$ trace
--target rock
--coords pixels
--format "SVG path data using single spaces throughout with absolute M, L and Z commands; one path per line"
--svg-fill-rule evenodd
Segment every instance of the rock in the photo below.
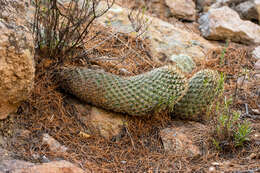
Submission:
M 21 101 L 25 100 L 28 96 L 33 87 L 34 73 L 35 69 L 34 64 L 34 45 L 33 36 L 31 30 L 30 24 L 33 20 L 33 15 L 31 15 L 31 11 L 29 9 L 27 0 L 10 0 L 6 1 L 1 1 L 0 4 L 0 71 L 0 119 L 3 119 L 7 117 L 9 113 L 15 112 Z
M 166 5 L 170 8 L 171 13 L 177 18 L 191 21 L 195 21 L 196 16 L 195 3 L 194 4 L 193 0 L 165 0 Z
M 113 137 L 119 136 L 123 130 L 125 119 L 124 115 L 117 113 L 109 112 L 100 108 L 93 107 L 86 104 L 81 103 L 78 101 L 73 99 L 69 102 L 74 105 L 80 114 L 79 118 L 81 122 L 85 124 L 87 127 L 91 126 L 93 130 L 93 132 L 98 133 L 102 136 L 107 139 L 111 139 Z M 90 137 L 90 135 L 82 132 L 81 133 L 82 136 Z
M 260 145 L 260 133 L 258 132 L 254 133 L 251 137 L 251 139 L 256 143 L 254 144 Z
M 43 136 L 42 140 L 43 144 L 44 144 L 48 145 L 49 149 L 53 152 L 66 152 L 67 150 L 67 148 L 66 147 L 62 145 L 56 140 L 48 134 L 44 133 L 46 134 L 43 134 Z
M 98 131 L 101 135 L 107 139 L 109 139 L 115 136 L 117 136 L 121 134 L 124 124 L 124 116 L 119 114 L 106 111 L 105 110 L 94 107 L 92 107 L 89 119 L 86 121 L 90 121 L 93 127 L 98 130 Z
M 255 48 L 252 53 L 252 56 L 257 59 L 260 59 L 260 46 L 259 46 Z
M 219 8 L 225 6 L 234 7 L 239 4 L 244 2 L 248 0 L 216 0 L 216 2 L 209 7 L 212 8 Z
M 210 9 L 209 12 L 201 16 L 199 20 L 201 33 L 205 37 L 212 40 L 224 40 L 228 39 L 235 42 L 239 42 L 250 45 L 251 44 L 260 44 L 260 26 L 249 21 L 245 21 L 241 20 L 239 16 L 235 11 L 230 8 L 226 6 L 216 9 Z
M 242 19 L 251 20 L 258 20 L 258 13 L 256 7 L 256 6 L 253 1 L 245 1 L 245 2 L 238 4 L 235 8 L 235 9 L 238 13 Z
M 202 124 L 194 122 L 190 122 L 186 123 L 180 121 L 176 121 L 173 127 L 164 129 L 160 132 L 160 134 L 163 144 L 165 151 L 175 154 L 190 157 L 196 157 L 201 155 L 203 153 L 199 150 L 201 149 L 196 145 L 194 141 L 196 141 L 195 136 L 197 137 L 200 135 L 194 135 L 194 133 L 200 133 L 199 131 L 204 129 L 205 128 Z
M 1 163 L 0 164 L 0 171 L 4 172 L 13 173 L 82 173 L 91 172 L 89 171 L 85 171 L 82 169 L 67 161 L 61 160 L 63 161 L 54 161 L 47 163 L 39 164 L 35 164 L 28 162 L 17 160 L 8 160 Z
M 199 11 L 207 11 L 207 10 L 210 6 L 216 2 L 216 0 L 196 0 L 196 6 L 198 10 L 199 8 Z
M 26 169 L 32 166 L 34 166 L 34 164 L 32 163 L 20 160 L 10 159 L 12 160 L 4 160 L 0 162 L 0 173 L 1 173 L 1 170 L 4 173 L 19 173 L 15 171 L 22 169 Z M 26 173 L 28 172 L 24 172 L 22 173 Z
M 184 30 L 184 29 L 161 20 L 155 17 L 152 17 L 145 15 L 142 18 L 147 19 L 149 27 L 148 27 L 146 32 L 141 37 L 149 40 L 151 44 L 150 45 L 151 54 L 155 61 L 158 60 L 168 58 L 173 55 L 184 54 L 191 56 L 195 61 L 195 59 L 199 60 L 203 60 L 209 52 L 220 48 L 210 43 L 199 35 L 189 31 Z M 106 14 L 97 19 L 97 23 L 98 22 L 107 27 L 108 26 L 115 30 L 115 32 L 121 32 L 127 34 L 136 33 L 132 27 L 131 23 L 128 19 L 128 9 L 124 8 L 114 5 Z
M 260 22 L 260 0 L 254 0 L 255 7 L 258 15 L 258 22 Z

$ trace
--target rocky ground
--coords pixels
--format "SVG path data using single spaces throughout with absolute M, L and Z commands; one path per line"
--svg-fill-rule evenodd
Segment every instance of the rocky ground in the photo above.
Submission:
M 60 90 L 53 79 L 52 69 L 57 67 L 57 61 L 38 53 L 34 56 L 33 36 L 31 30 L 34 10 L 26 0 L 2 0 L 0 6 L 0 82 L 0 173 L 26 173 L 107 172 L 260 172 L 260 29 L 260 0 L 185 0 L 146 0 L 128 1 L 118 0 L 114 6 L 104 15 L 97 19 L 90 30 L 88 38 L 93 39 L 85 45 L 86 56 L 66 61 L 66 65 L 73 65 L 86 66 L 93 69 L 101 69 L 118 75 L 129 76 L 142 73 L 171 62 L 173 56 L 190 56 L 196 63 L 197 67 L 195 71 L 204 68 L 210 68 L 226 74 L 225 87 L 223 97 L 216 101 L 210 117 L 202 122 L 185 121 L 165 113 L 160 113 L 147 117 L 136 117 L 110 112 L 84 103 Z M 213 141 L 216 137 L 216 123 L 220 115 L 215 112 L 218 101 L 222 104 L 225 97 L 233 97 L 233 102 L 230 109 L 241 112 L 241 121 L 247 120 L 251 123 L 252 129 L 249 139 L 243 146 L 239 147 L 228 145 L 228 141 L 221 143 L 221 149 L 217 148 Z M 135 11 L 128 17 L 131 8 L 141 12 Z M 105 5 L 101 2 L 100 9 Z M 93 37 L 97 32 L 99 36 Z

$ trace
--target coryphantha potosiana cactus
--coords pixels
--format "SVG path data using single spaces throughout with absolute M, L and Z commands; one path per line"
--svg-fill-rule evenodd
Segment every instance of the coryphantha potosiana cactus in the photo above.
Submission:
M 184 75 L 173 66 L 166 66 L 157 68 L 143 74 L 129 77 L 122 77 L 101 71 L 84 68 L 63 68 L 58 74 L 60 86 L 67 92 L 75 96 L 84 101 L 99 107 L 117 112 L 125 113 L 136 116 L 140 116 L 145 115 L 153 111 L 166 108 L 167 107 L 172 107 L 180 99 L 181 99 L 186 92 L 187 86 L 187 80 Z
M 175 65 L 169 65 L 154 69 L 148 72 L 134 76 L 128 77 L 124 77 L 101 71 L 84 68 L 80 67 L 66 68 L 61 69 L 58 73 L 59 82 L 61 87 L 67 92 L 86 102 L 102 108 L 117 112 L 126 113 L 135 116 L 142 116 L 161 109 L 166 109 L 178 116 L 183 116 L 183 118 L 194 119 L 194 116 L 203 113 L 217 96 L 216 92 L 219 75 L 216 71 L 206 69 L 195 73 L 189 80 L 185 77 L 184 72 L 181 72 L 177 66 L 179 66 L 178 61 Z

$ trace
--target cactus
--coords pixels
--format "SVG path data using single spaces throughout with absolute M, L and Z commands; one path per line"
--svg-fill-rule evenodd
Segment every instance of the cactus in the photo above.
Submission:
M 167 110 L 171 112 L 175 115 L 187 119 L 198 120 L 203 116 L 198 116 L 204 113 L 217 95 L 216 88 L 217 90 L 219 76 L 217 72 L 212 70 L 202 70 L 196 73 L 188 80 L 184 74 L 190 73 L 193 68 L 195 68 L 195 64 L 191 58 L 187 56 L 185 59 L 178 57 L 173 58 L 177 65 L 169 65 L 154 69 L 146 73 L 129 77 L 123 77 L 111 74 L 106 72 L 77 67 L 73 68 L 64 68 L 57 73 L 60 80 L 60 85 L 65 91 L 74 95 L 80 99 L 86 102 L 102 108 L 135 116 L 143 116 L 155 111 L 167 108 Z
M 216 98 L 218 94 L 217 90 L 219 85 L 218 80 L 219 82 L 219 74 L 215 71 L 207 69 L 198 72 L 193 75 L 189 80 L 188 89 L 186 94 L 179 101 L 179 102 L 174 105 L 173 113 L 177 116 L 182 118 L 185 119 L 194 120 L 207 119 L 203 117 L 204 116 L 208 108 L 215 99 Z
M 140 116 L 148 114 L 151 112 L 168 107 L 172 107 L 186 92 L 188 82 L 184 75 L 177 70 L 175 66 L 166 66 L 154 69 L 149 72 L 131 77 L 123 77 L 100 71 L 83 68 L 64 68 L 57 74 L 60 79 L 60 86 L 66 91 L 74 95 L 80 99 L 99 107 L 117 112 L 125 113 L 136 116 Z

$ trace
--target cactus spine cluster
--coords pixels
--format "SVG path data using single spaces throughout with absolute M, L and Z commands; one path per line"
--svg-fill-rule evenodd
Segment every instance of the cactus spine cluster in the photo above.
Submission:
M 175 58 L 177 65 L 169 65 L 154 69 L 146 73 L 130 77 L 123 77 L 100 71 L 77 67 L 73 68 L 64 68 L 57 73 L 60 80 L 60 86 L 67 92 L 74 95 L 80 99 L 86 102 L 102 108 L 135 116 L 142 116 L 150 113 L 154 111 L 167 108 L 177 116 L 182 116 L 183 118 L 194 119 L 200 114 L 204 113 L 207 108 L 216 97 L 216 91 L 218 84 L 218 72 L 211 70 L 202 70 L 194 74 L 190 79 L 186 79 L 185 74 L 178 69 L 185 70 L 185 65 L 180 64 L 184 62 L 182 62 Z M 194 63 L 190 63 L 192 60 L 185 64 L 190 64 L 195 65 Z M 180 68 L 181 65 L 184 68 Z

